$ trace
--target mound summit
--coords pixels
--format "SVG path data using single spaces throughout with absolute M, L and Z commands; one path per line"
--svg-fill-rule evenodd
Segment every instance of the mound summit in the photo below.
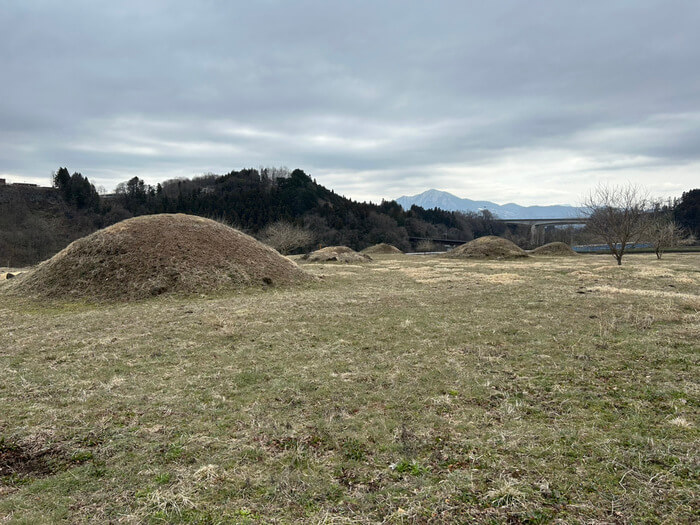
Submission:
M 482 258 L 505 259 L 528 257 L 527 253 L 511 241 L 500 237 L 492 236 L 485 236 L 473 240 L 465 244 L 461 245 L 445 254 L 446 257 L 463 258 Z
M 530 252 L 534 255 L 559 256 L 577 256 L 578 254 L 568 245 L 562 242 L 552 242 L 538 247 Z
M 349 263 L 354 262 L 368 262 L 373 261 L 371 257 L 365 254 L 357 252 L 346 246 L 330 246 L 315 251 L 308 255 L 305 259 L 311 262 L 328 262 L 333 261 Z
M 184 214 L 158 214 L 128 219 L 75 241 L 53 257 L 13 281 L 17 291 L 38 296 L 115 300 L 138 299 L 165 293 L 191 293 L 261 284 L 284 284 L 302 281 L 311 278 L 292 261 L 246 234 L 210 219 Z
M 402 254 L 403 252 L 398 248 L 390 244 L 386 243 L 380 243 L 364 249 L 360 253 L 369 254 Z

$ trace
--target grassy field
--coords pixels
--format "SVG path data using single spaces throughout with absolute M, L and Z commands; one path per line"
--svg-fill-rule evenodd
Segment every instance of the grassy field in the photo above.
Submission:
M 619 268 L 612 257 L 533 258 L 514 262 L 449 260 L 436 257 L 389 256 L 364 265 L 305 264 L 304 268 L 323 279 L 301 287 L 251 290 L 212 297 L 164 297 L 128 304 L 51 303 L 6 296 L 0 296 L 0 523 L 90 522 L 103 523 L 691 523 L 699 519 L 699 460 L 700 254 L 668 254 L 658 262 L 653 255 L 627 255 Z

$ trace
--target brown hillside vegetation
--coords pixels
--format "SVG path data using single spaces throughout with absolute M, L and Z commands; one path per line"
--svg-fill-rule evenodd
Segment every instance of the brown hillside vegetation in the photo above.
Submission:
M 391 244 L 385 243 L 381 243 L 369 247 L 364 249 L 361 253 L 368 254 L 402 254 L 403 252 L 399 249 Z
M 543 256 L 577 256 L 578 254 L 568 245 L 562 242 L 552 242 L 536 248 L 530 252 L 534 255 Z
M 333 261 L 349 263 L 352 262 L 368 262 L 373 261 L 371 257 L 365 254 L 356 252 L 353 250 L 345 246 L 330 246 L 317 250 L 309 255 L 306 260 L 310 262 L 329 262 Z
M 74 240 L 94 232 L 98 227 L 99 218 L 95 213 L 84 210 L 77 210 L 68 205 L 60 196 L 58 190 L 52 188 L 0 185 L 0 265 L 14 267 L 33 265 L 54 255 Z
M 446 257 L 463 258 L 482 258 L 505 259 L 528 257 L 527 253 L 511 241 L 500 237 L 490 236 L 475 239 L 450 251 L 445 254 Z
M 47 297 L 70 297 L 103 300 L 117 300 L 136 299 L 173 292 L 189 293 L 210 291 L 222 288 L 261 284 L 280 284 L 297 282 L 310 278 L 296 264 L 248 235 L 212 220 L 184 214 L 159 214 L 128 219 L 75 241 L 52 258 L 14 280 L 8 287 L 18 293 Z

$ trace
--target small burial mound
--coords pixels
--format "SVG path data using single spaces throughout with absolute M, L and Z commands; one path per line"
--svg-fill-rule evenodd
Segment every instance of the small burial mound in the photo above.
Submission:
M 357 252 L 345 246 L 332 246 L 323 248 L 309 254 L 306 260 L 310 262 L 327 262 L 334 261 L 347 263 L 364 262 L 369 262 L 373 259 L 368 255 Z
M 399 248 L 387 243 L 381 243 L 368 247 L 361 251 L 361 253 L 366 254 L 404 254 Z
M 511 241 L 500 237 L 492 236 L 485 236 L 473 240 L 465 244 L 461 245 L 445 254 L 446 257 L 461 258 L 480 258 L 503 259 L 513 259 L 517 258 L 528 257 L 527 253 Z
M 159 214 L 128 219 L 75 241 L 53 257 L 12 281 L 14 292 L 35 296 L 103 300 L 118 300 L 139 299 L 166 293 L 195 293 L 260 284 L 286 284 L 302 281 L 311 278 L 293 262 L 255 239 L 234 229 L 212 220 L 184 214 Z
M 565 243 L 561 242 L 552 242 L 536 248 L 530 252 L 534 255 L 539 256 L 579 256 L 570 246 Z

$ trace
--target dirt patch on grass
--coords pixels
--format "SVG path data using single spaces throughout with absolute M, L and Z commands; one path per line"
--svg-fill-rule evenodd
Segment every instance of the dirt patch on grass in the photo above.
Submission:
M 529 257 L 527 253 L 512 242 L 503 238 L 492 236 L 487 236 L 476 239 L 458 247 L 445 254 L 445 257 L 458 258 L 475 258 L 506 259 L 522 258 Z
M 60 463 L 65 461 L 64 455 L 59 450 L 45 447 L 10 442 L 0 439 L 0 485 L 11 483 L 14 480 L 30 477 L 44 477 L 53 474 L 57 469 Z
M 309 262 L 341 262 L 346 263 L 371 262 L 372 258 L 365 254 L 356 252 L 350 248 L 345 246 L 333 246 L 323 248 L 311 253 L 306 259 Z
M 530 252 L 532 255 L 541 256 L 578 256 L 578 254 L 568 245 L 562 242 L 552 242 L 536 248 Z
M 100 300 L 120 300 L 139 299 L 166 293 L 184 293 L 205 292 L 230 287 L 295 283 L 311 278 L 293 262 L 248 235 L 212 220 L 184 214 L 159 214 L 128 219 L 75 241 L 52 258 L 9 283 L 9 289 L 24 294 L 44 297 L 81 298 Z
M 369 247 L 361 251 L 361 253 L 368 254 L 402 254 L 402 251 L 396 247 L 390 244 L 385 243 L 381 243 Z

